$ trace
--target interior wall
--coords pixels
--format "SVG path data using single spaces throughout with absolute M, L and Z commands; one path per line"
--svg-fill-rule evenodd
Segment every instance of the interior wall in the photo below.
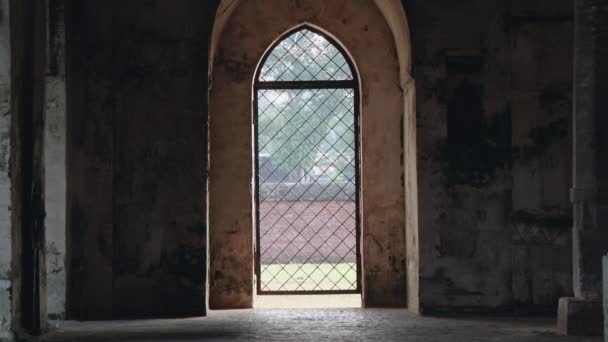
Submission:
M 113 108 L 112 87 L 113 83 L 111 22 L 113 2 L 95 3 L 68 1 L 66 31 L 67 53 L 66 57 L 67 107 L 67 161 L 66 207 L 67 219 L 66 235 L 67 243 L 67 319 L 107 319 L 113 316 L 112 301 L 113 214 L 112 210 Z
M 11 205 L 9 169 L 10 147 L 10 75 L 10 36 L 8 0 L 0 0 L 0 340 L 4 337 L 8 338 L 11 324 L 11 255 L 12 251 L 11 240 L 11 217 L 9 209 Z
M 314 0 L 304 2 L 303 1 L 243 1 L 234 5 L 233 12 L 217 39 L 217 54 L 213 56 L 213 66 L 210 108 L 210 203 L 209 207 L 210 249 L 210 308 L 238 308 L 251 307 L 253 292 L 253 199 L 251 183 L 252 177 L 252 112 L 251 105 L 253 77 L 258 63 L 266 49 L 286 31 L 303 23 L 315 25 L 336 38 L 350 54 L 358 69 L 361 82 L 361 208 L 363 303 L 367 307 L 388 306 L 406 306 L 406 277 L 402 126 L 404 112 L 399 63 L 393 35 L 384 17 L 373 0 L 323 2 Z
M 70 275 L 68 296 L 69 318 L 98 319 L 199 316 L 205 314 L 206 254 L 205 197 L 206 141 L 207 44 L 214 8 L 201 1 L 183 0 L 179 1 L 137 1 L 71 2 L 68 24 L 68 224 Z
M 45 212 L 44 139 L 45 111 L 45 75 L 47 63 L 47 8 L 45 3 L 34 1 L 10 1 L 10 55 L 11 81 L 10 104 L 10 133 L 11 223 L 11 306 L 12 330 L 20 335 L 28 334 L 36 336 L 45 332 L 47 327 L 46 293 L 45 235 L 44 222 Z
M 570 247 L 571 210 L 568 198 L 571 164 L 570 114 L 572 30 L 572 2 L 567 0 L 553 1 L 490 1 L 474 0 L 449 4 L 444 2 L 411 0 L 404 2 L 411 23 L 417 96 L 420 226 L 420 299 L 422 312 L 462 310 L 504 311 L 524 306 L 536 310 L 555 310 L 558 298 L 571 294 L 570 270 L 571 266 Z
M 513 231 L 512 241 L 513 255 L 513 300 L 518 305 L 554 311 L 558 298 L 572 295 L 572 207 L 569 194 L 572 183 L 573 162 L 572 158 L 573 68 L 573 16 L 572 1 L 563 0 L 549 3 L 515 2 L 511 8 L 512 18 L 511 40 L 512 78 L 511 86 L 512 106 L 513 182 L 510 226 Z
M 522 307 L 552 311 L 559 296 L 571 295 L 570 204 L 567 198 L 571 172 L 570 101 L 571 93 L 572 5 L 570 0 L 546 1 L 468 0 L 455 5 L 440 1 L 404 0 L 413 40 L 416 116 L 403 121 L 404 131 L 416 127 L 415 145 L 405 136 L 405 152 L 418 149 L 418 168 L 406 162 L 403 172 L 418 173 L 418 184 L 406 183 L 405 189 L 419 189 L 419 211 L 407 210 L 407 222 L 420 221 L 419 230 L 407 233 L 413 244 L 420 241 L 420 252 L 408 247 L 408 275 L 418 278 L 420 295 L 410 286 L 410 304 L 419 299 L 422 312 L 478 309 L 499 311 Z M 72 23 L 68 79 L 68 172 L 67 196 L 69 303 L 71 317 L 113 317 L 115 298 L 138 298 L 130 289 L 148 288 L 146 296 L 155 294 L 156 284 L 175 284 L 175 279 L 207 265 L 203 253 L 176 252 L 181 241 L 192 241 L 204 251 L 205 225 L 185 231 L 166 228 L 204 223 L 204 196 L 195 199 L 182 195 L 187 187 L 205 186 L 190 180 L 168 190 L 154 184 L 172 184 L 175 179 L 192 179 L 197 167 L 204 181 L 206 138 L 191 132 L 206 125 L 206 65 L 197 63 L 208 60 L 208 36 L 218 1 L 194 2 L 183 0 L 171 3 L 138 0 L 125 5 L 115 1 L 76 5 Z M 60 130 L 46 136 L 51 152 L 60 147 Z M 240 59 L 227 64 L 239 74 Z M 113 277 L 121 277 L 120 289 L 114 292 Z M 201 278 L 179 281 L 188 287 Z M 401 84 L 413 98 L 413 82 L 408 88 Z M 164 158 L 169 154 L 179 157 L 177 162 Z M 139 184 L 132 183 L 136 175 L 143 175 Z M 0 29 L 6 23 L 3 11 Z M 0 259 L 8 249 L 0 248 Z M 54 258 L 49 244 L 49 261 Z M 174 223 L 168 217 L 182 217 Z M 261 28 L 247 34 L 260 34 Z

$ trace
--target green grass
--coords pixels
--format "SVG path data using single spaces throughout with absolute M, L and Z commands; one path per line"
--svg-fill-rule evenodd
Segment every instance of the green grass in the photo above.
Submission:
M 261 265 L 261 282 L 263 291 L 318 291 L 341 290 L 356 290 L 356 263 L 346 263 L 332 264 L 328 263 L 320 264 L 306 264 L 292 263 L 290 264 L 279 264 Z

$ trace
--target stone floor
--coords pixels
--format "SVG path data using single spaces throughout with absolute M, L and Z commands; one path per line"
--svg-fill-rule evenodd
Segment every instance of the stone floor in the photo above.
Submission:
M 509 319 L 505 318 L 446 318 L 416 317 L 404 310 L 368 309 L 301 309 L 293 310 L 275 309 L 271 310 L 257 309 L 252 310 L 212 312 L 208 317 L 188 319 L 111 322 L 55 322 L 55 331 L 41 340 L 50 342 L 83 341 L 184 341 L 282 341 L 338 341 L 461 342 L 491 341 L 496 342 L 547 342 L 552 341 L 575 342 L 601 342 L 602 338 L 587 338 L 563 337 L 556 334 L 553 321 L 548 319 L 532 318 Z

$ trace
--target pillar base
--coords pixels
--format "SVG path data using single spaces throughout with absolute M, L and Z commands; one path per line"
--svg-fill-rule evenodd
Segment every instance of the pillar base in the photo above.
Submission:
M 591 301 L 575 298 L 560 298 L 558 310 L 558 320 L 557 324 L 558 332 L 564 335 L 579 336 L 602 336 L 604 323 L 602 302 L 598 301 Z

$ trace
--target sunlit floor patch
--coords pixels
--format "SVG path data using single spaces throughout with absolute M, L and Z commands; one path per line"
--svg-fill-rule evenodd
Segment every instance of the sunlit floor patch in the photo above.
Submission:
M 255 297 L 254 308 L 259 309 L 310 309 L 333 308 L 361 308 L 361 294 L 334 294 L 332 295 L 258 295 Z
M 318 264 L 301 264 L 293 263 L 291 264 L 279 264 L 261 265 L 261 277 L 262 291 L 341 291 L 356 290 L 356 286 L 357 276 L 355 263 L 344 263 L 332 264 L 328 263 Z

